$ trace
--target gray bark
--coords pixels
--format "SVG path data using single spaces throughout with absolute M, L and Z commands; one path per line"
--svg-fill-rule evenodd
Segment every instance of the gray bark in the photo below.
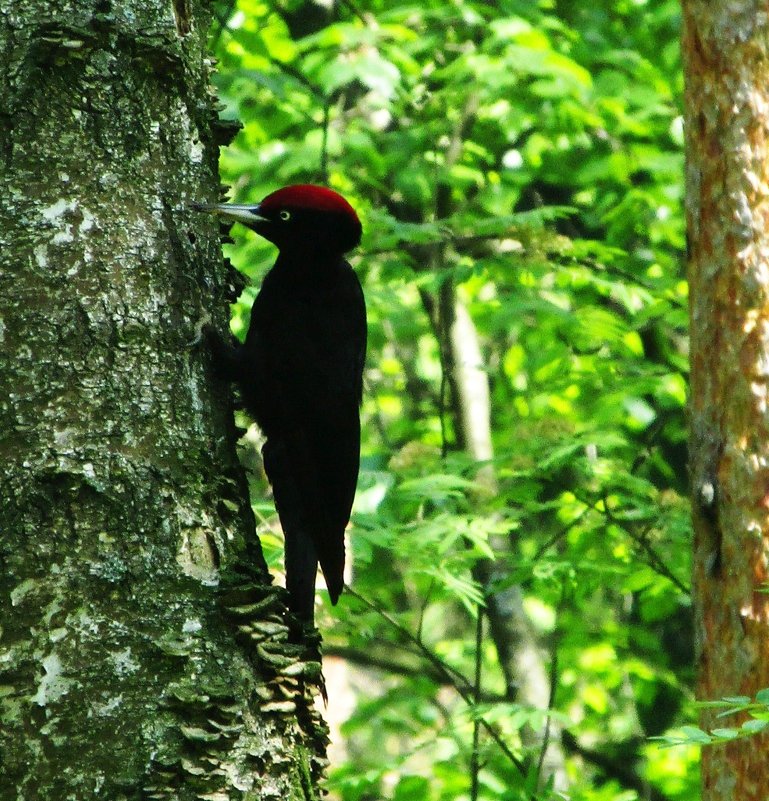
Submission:
M 237 280 L 222 269 L 216 231 L 187 210 L 190 199 L 216 195 L 216 141 L 227 137 L 216 119 L 205 50 L 207 16 L 185 2 L 82 0 L 76 4 L 43 0 L 0 0 L 0 441 L 0 799 L 145 798 L 312 799 L 324 764 L 325 730 L 311 703 L 320 668 L 288 640 L 280 591 L 271 588 L 254 527 L 244 475 L 235 455 L 235 432 L 227 396 L 211 377 L 205 350 L 193 344 L 199 321 L 209 315 L 223 330 Z

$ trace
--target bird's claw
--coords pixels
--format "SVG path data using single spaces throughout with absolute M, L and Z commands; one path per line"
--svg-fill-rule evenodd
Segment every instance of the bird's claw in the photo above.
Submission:
M 211 322 L 211 317 L 209 312 L 205 311 L 201 318 L 195 323 L 195 334 L 192 340 L 189 341 L 188 346 L 193 347 L 200 345 L 204 338 L 204 332 Z

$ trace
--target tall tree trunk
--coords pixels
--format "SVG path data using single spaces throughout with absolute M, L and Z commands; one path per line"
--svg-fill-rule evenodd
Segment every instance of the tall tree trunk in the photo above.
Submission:
M 280 591 L 270 588 L 234 443 L 236 438 L 230 407 L 210 376 L 204 350 L 194 344 L 199 320 L 211 316 L 224 329 L 237 278 L 222 274 L 218 238 L 212 226 L 188 212 L 188 200 L 217 194 L 215 138 L 227 138 L 213 110 L 205 48 L 208 19 L 196 2 L 82 0 L 77 4 L 32 0 L 0 0 L 0 374 L 0 798 L 312 799 L 324 762 L 325 733 L 309 697 L 320 671 L 288 637 Z
M 769 685 L 769 597 L 766 592 L 769 531 L 769 414 L 767 406 L 769 371 L 769 21 L 766 5 L 745 0 L 684 0 L 684 49 L 686 86 L 687 210 L 691 304 L 691 470 L 693 486 L 695 541 L 694 583 L 700 699 L 715 699 L 728 695 L 751 695 Z M 769 777 L 766 737 L 754 737 L 703 751 L 702 776 L 704 801 L 764 801 Z M 704 727 L 717 726 L 712 711 L 702 715 Z
M 484 591 L 490 630 L 510 699 L 534 708 L 549 709 L 553 701 L 545 654 L 523 604 L 523 596 L 520 587 L 509 583 L 509 566 L 515 557 L 509 537 L 495 535 L 490 540 L 497 560 L 480 559 L 475 566 L 474 576 Z M 496 477 L 491 461 L 494 457 L 491 428 L 491 406 L 487 373 L 484 368 L 478 332 L 468 310 L 458 297 L 452 282 L 446 279 L 441 290 L 439 327 L 444 366 L 449 375 L 455 428 L 461 445 L 481 465 L 475 480 L 490 497 L 499 493 Z M 552 719 L 543 733 L 526 726 L 521 732 L 522 741 L 538 758 L 541 783 L 551 785 L 554 790 L 566 791 L 569 783 L 565 768 L 565 758 L 561 744 L 561 726 Z

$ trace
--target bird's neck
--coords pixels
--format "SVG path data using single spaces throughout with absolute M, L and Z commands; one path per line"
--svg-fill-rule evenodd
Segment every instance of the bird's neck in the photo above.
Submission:
M 345 262 L 342 254 L 328 254 L 321 251 L 314 251 L 308 248 L 287 249 L 283 247 L 280 251 L 274 267 L 285 273 L 290 273 L 305 280 L 321 280 L 336 275 L 340 266 Z

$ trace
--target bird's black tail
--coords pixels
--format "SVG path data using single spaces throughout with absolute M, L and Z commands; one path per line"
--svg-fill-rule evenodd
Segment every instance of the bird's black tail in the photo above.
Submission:
M 305 622 L 313 623 L 314 617 L 315 586 L 319 557 L 314 540 L 310 532 L 317 521 L 310 519 L 312 513 L 308 508 L 308 504 L 295 478 L 285 443 L 277 438 L 270 438 L 265 444 L 262 452 L 266 471 L 272 486 L 275 503 L 284 533 L 284 557 L 289 610 Z
M 306 622 L 313 622 L 314 612 L 315 587 L 318 564 L 318 557 L 316 549 L 310 536 L 301 529 L 285 529 L 285 557 L 286 587 L 289 597 L 288 601 L 290 611 Z

